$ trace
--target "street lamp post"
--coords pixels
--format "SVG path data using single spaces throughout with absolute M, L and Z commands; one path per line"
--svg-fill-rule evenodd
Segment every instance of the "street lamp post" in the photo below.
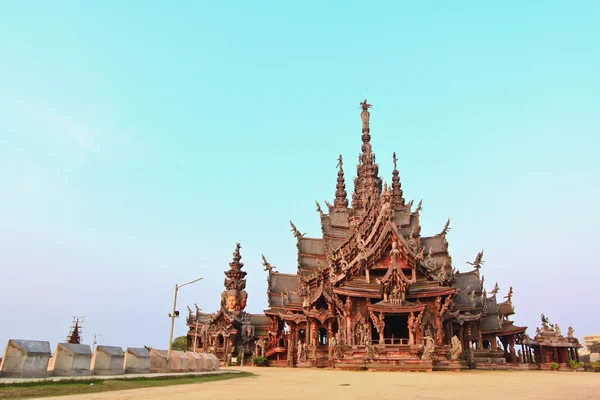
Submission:
M 93 339 L 92 348 L 92 352 L 94 351 L 96 347 L 97 341 L 96 342 L 97 337 L 102 336 L 102 334 L 95 334 Z
M 167 360 L 167 371 L 170 371 L 171 352 L 173 337 L 174 324 L 175 318 L 179 317 L 179 313 L 176 309 L 177 296 L 179 288 L 199 281 L 204 278 L 199 278 L 192 281 L 185 283 L 181 285 L 175 284 L 174 298 L 173 307 L 172 313 L 168 315 L 171 319 L 171 323 L 169 341 L 168 345 Z

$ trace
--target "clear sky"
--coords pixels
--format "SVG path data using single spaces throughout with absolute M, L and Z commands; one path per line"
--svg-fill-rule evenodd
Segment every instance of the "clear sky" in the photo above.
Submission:
M 598 240 L 599 229 L 600 67 L 600 5 L 597 1 L 419 2 L 146 1 L 48 2 L 1 1 L 0 12 L 0 347 L 10 338 L 49 340 L 53 347 L 67 335 L 71 316 L 87 315 L 83 342 L 90 343 L 95 332 L 101 344 L 166 348 L 174 285 L 202 276 L 205 280 L 181 289 L 178 308 L 184 316 L 195 301 L 205 312 L 217 311 L 224 278 L 236 242 L 241 242 L 249 295 L 247 312 L 260 312 L 266 308 L 266 275 L 261 265 L 261 253 L 282 272 L 296 271 L 296 249 L 289 219 L 310 236 L 321 234 L 314 200 L 334 200 L 337 156 L 343 154 L 349 193 L 361 142 L 360 103 L 369 92 L 372 142 L 384 180 L 391 182 L 392 152 L 396 150 L 405 198 L 423 200 L 422 234 L 436 234 L 451 217 L 450 248 L 455 268 L 465 271 L 479 250 L 485 249 L 484 273 L 488 292 L 498 280 L 502 298 L 513 285 L 516 324 L 529 326 L 533 334 L 543 312 L 565 332 L 570 324 L 578 335 L 600 332 Z M 184 318 L 177 320 L 176 335 L 185 334 Z

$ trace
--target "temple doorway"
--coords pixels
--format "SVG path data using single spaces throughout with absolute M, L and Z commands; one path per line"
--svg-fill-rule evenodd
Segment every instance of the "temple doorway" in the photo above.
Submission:
M 384 338 L 386 344 L 408 344 L 409 335 L 408 324 L 408 317 L 403 315 L 386 315 L 385 320 Z

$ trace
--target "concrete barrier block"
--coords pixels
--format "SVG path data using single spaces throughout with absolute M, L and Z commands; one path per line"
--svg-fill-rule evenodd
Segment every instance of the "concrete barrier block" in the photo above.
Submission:
M 188 364 L 189 370 L 195 372 L 199 372 L 203 371 L 203 360 L 199 353 L 189 351 L 185 353 L 188 358 Z
M 141 374 L 150 373 L 150 368 L 151 358 L 150 353 L 147 349 L 143 348 L 127 348 L 125 352 L 125 373 L 130 374 Z
M 25 378 L 48 377 L 48 366 L 51 356 L 50 344 L 46 341 L 23 340 L 11 339 L 6 346 L 0 369 L 2 377 Z
M 171 350 L 171 359 L 170 372 L 189 372 L 190 369 L 188 359 L 185 352 L 181 351 L 177 351 Z
M 167 372 L 167 350 L 162 350 L 152 349 L 150 352 L 150 373 L 162 373 Z
M 214 354 L 208 353 L 202 353 L 203 356 L 206 357 L 206 365 L 207 371 L 218 371 L 219 369 L 219 360 Z
M 201 371 L 209 371 L 210 369 L 210 364 L 212 361 L 207 355 L 207 353 L 200 353 L 198 354 L 201 360 Z
M 91 371 L 90 367 L 91 365 L 92 352 L 89 345 L 80 344 L 58 343 L 54 356 L 50 360 L 48 370 L 50 375 L 55 376 L 91 376 Z
M 124 368 L 124 353 L 121 347 L 99 345 L 94 352 L 91 363 L 94 376 L 95 375 L 122 375 L 125 373 Z

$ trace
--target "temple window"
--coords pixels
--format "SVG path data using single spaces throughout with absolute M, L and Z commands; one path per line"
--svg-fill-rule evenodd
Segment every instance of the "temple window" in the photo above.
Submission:
M 483 345 L 484 349 L 489 349 L 491 348 L 491 344 L 489 340 L 483 340 Z
M 224 344 L 224 339 L 223 335 L 218 335 L 218 346 L 223 346 Z
M 404 315 L 389 315 L 385 317 L 385 323 L 384 336 L 386 344 L 403 344 L 403 338 L 408 343 L 407 341 L 409 337 L 408 324 L 408 317 Z
M 299 340 L 303 343 L 307 342 L 306 341 L 306 330 L 304 329 L 300 329 L 299 332 Z
M 328 309 L 328 305 L 326 301 L 322 295 L 317 301 L 315 304 L 316 308 L 319 310 L 326 310 Z
M 318 341 L 319 345 L 327 345 L 327 329 L 323 328 L 320 328 L 319 330 Z

